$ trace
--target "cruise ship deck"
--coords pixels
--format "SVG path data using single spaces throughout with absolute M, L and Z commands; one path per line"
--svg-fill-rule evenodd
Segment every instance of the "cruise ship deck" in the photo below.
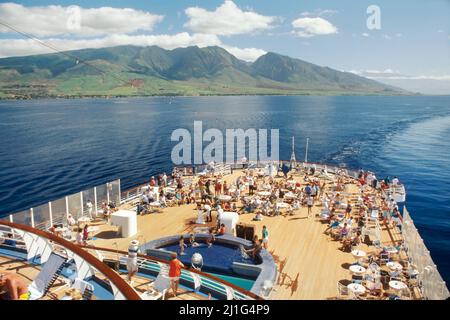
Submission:
M 255 213 L 245 213 L 242 209 L 241 201 L 236 201 L 239 218 L 239 223 L 254 225 L 255 234 L 261 237 L 262 225 L 266 226 L 270 234 L 267 251 L 271 254 L 276 264 L 277 275 L 269 293 L 264 295 L 264 299 L 387 299 L 394 296 L 404 299 L 425 299 L 420 282 L 408 277 L 407 272 L 415 268 L 404 246 L 404 239 L 400 228 L 389 222 L 384 222 L 381 215 L 375 219 L 366 218 L 366 229 L 374 232 L 363 232 L 363 242 L 344 251 L 340 240 L 334 239 L 330 233 L 324 233 L 329 225 L 321 220 L 321 214 L 324 209 L 319 197 L 312 208 L 312 213 L 309 218 L 306 205 L 292 212 L 287 212 L 282 209 L 279 215 L 271 216 L 264 215 L 262 221 L 254 221 Z M 126 252 L 132 240 L 138 240 L 141 245 L 163 237 L 186 235 L 197 231 L 201 228 L 216 226 L 216 213 L 213 208 L 213 221 L 205 225 L 196 224 L 197 214 L 196 204 L 176 205 L 155 209 L 153 213 L 137 216 L 138 232 L 131 237 L 121 237 L 117 227 L 100 218 L 88 222 L 84 217 L 83 224 L 87 223 L 93 228 L 85 250 L 102 259 L 115 257 L 119 260 L 126 256 Z M 321 194 L 339 194 L 344 198 L 340 201 L 353 206 L 352 217 L 358 216 L 362 198 L 361 184 L 355 178 L 334 173 L 325 175 L 317 169 L 314 175 L 309 175 L 308 179 L 314 179 L 324 186 Z M 364 287 L 365 281 L 355 281 L 355 276 L 362 270 L 351 270 L 352 266 L 363 267 L 364 272 L 368 270 L 372 261 L 368 261 L 367 257 L 373 257 L 373 262 L 379 262 L 382 278 L 381 284 L 382 290 L 380 295 L 373 295 L 371 290 L 363 289 L 364 293 L 354 293 L 344 289 L 350 284 L 357 283 Z M 14 270 L 30 281 L 37 272 L 37 267 L 29 266 L 19 261 L 2 258 L 1 267 Z M 142 186 L 121 193 L 124 198 L 116 209 L 135 211 L 143 189 Z M 175 298 L 169 289 L 165 294 L 166 299 L 212 299 L 217 298 L 181 284 L 179 295 Z M 154 280 L 156 276 L 139 272 L 132 283 L 133 288 L 141 295 Z M 238 177 L 245 177 L 247 170 L 236 169 L 226 174 L 220 174 L 220 178 L 232 186 Z M 403 271 L 392 276 L 393 270 L 387 261 L 379 261 L 382 248 L 393 250 L 387 259 Z M 383 193 L 367 186 L 363 193 L 373 196 L 377 206 L 381 205 Z M 251 292 L 239 288 L 225 281 L 218 281 L 248 294 L 247 298 L 261 298 L 260 290 L 253 288 Z M 289 178 L 305 186 L 305 171 L 299 170 L 288 174 Z M 184 188 L 197 183 L 199 176 L 183 177 L 184 181 L 189 181 Z M 394 287 L 391 280 L 406 283 L 406 290 L 399 290 Z M 275 183 L 288 180 L 280 173 L 275 178 Z M 126 280 L 126 267 L 116 271 Z M 338 179 L 341 179 L 343 190 L 335 191 Z M 336 214 L 344 214 L 346 207 L 338 207 Z M 153 258 L 141 254 L 141 259 L 149 261 Z M 355 249 L 363 253 L 362 257 L 355 256 Z M 247 197 L 249 192 L 247 187 L 241 197 Z M 259 178 L 267 181 L 268 176 Z M 216 178 L 211 174 L 211 180 Z M 103 275 L 97 275 L 101 280 Z
M 310 218 L 308 218 L 307 208 L 303 207 L 296 211 L 294 215 L 264 216 L 262 221 L 253 221 L 254 213 L 240 214 L 240 223 L 254 224 L 259 237 L 264 224 L 270 232 L 269 251 L 283 267 L 283 272 L 271 296 L 272 299 L 331 299 L 337 297 L 337 282 L 351 281 L 351 273 L 348 269 L 355 261 L 351 253 L 340 250 L 341 244 L 323 233 L 328 225 L 320 222 L 318 217 L 323 209 L 321 202 L 317 201 Z M 115 236 L 117 228 L 113 226 L 101 223 L 99 231 L 94 236 L 96 240 L 90 242 L 93 246 L 115 248 L 117 243 L 119 250 L 126 251 L 131 240 L 135 239 L 147 241 L 173 235 L 190 233 L 200 225 L 192 224 L 197 216 L 195 204 L 163 208 L 159 213 L 138 216 L 138 234 L 130 238 L 119 238 Z M 381 245 L 386 246 L 397 245 L 401 239 L 401 235 L 398 229 L 381 223 Z M 346 192 L 347 198 L 355 207 L 360 191 L 356 181 L 348 182 Z M 240 176 L 245 174 L 239 170 L 223 178 L 231 185 Z M 356 248 L 368 252 L 375 251 L 375 246 L 362 244 Z M 134 205 L 124 204 L 121 209 L 135 209 Z M 303 175 L 294 175 L 294 179 L 302 182 Z M 334 182 L 327 180 L 327 191 Z M 214 218 L 211 228 L 216 225 Z M 281 176 L 276 180 L 282 180 Z

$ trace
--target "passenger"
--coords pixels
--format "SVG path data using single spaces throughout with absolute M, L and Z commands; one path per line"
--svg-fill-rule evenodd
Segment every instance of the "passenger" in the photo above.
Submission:
M 171 257 L 172 259 L 169 264 L 169 276 L 171 283 L 172 290 L 175 297 L 177 296 L 178 287 L 179 283 L 179 279 L 181 275 L 181 268 L 184 267 L 183 263 L 177 259 L 177 254 L 174 252 L 172 252 Z
M 128 281 L 131 285 L 132 283 L 132 277 L 138 272 L 137 257 L 139 250 L 139 244 L 138 240 L 132 240 L 128 249 L 127 269 L 128 273 Z
M 186 248 L 187 246 L 184 242 L 184 238 L 185 237 L 181 236 L 180 235 L 179 242 L 180 255 L 185 255 L 184 250 L 185 246 Z
M 76 225 L 76 221 L 75 220 L 71 214 L 69 214 L 67 218 L 67 222 L 70 227 L 72 227 Z
M 226 230 L 225 225 L 222 223 L 220 226 L 220 228 L 218 232 L 218 235 L 224 235 Z
M 200 245 L 195 241 L 195 236 L 192 232 L 190 235 L 189 242 L 192 247 L 196 247 Z
M 210 247 L 213 245 L 213 244 L 215 240 L 215 237 L 213 232 L 213 228 L 210 228 L 209 231 L 209 235 L 206 241 L 206 242 L 209 248 Z
M 268 248 L 269 234 L 267 227 L 264 224 L 262 231 L 262 243 L 265 249 L 267 249 Z
M 262 216 L 261 212 L 258 212 L 254 218 L 252 219 L 255 221 L 262 221 Z
M 312 196 L 310 194 L 307 198 L 308 215 L 308 219 L 310 217 L 312 213 L 312 209 L 314 201 Z
M 88 224 L 86 224 L 83 229 L 83 239 L 86 244 L 86 241 L 89 240 L 89 232 L 88 228 L 89 228 Z
M 92 213 L 93 211 L 93 204 L 91 200 L 90 199 L 86 202 L 86 206 L 88 210 L 89 218 L 92 219 L 93 219 Z
M 83 236 L 83 230 L 82 228 L 78 228 L 76 238 L 76 243 L 79 245 L 84 245 L 85 243 Z
M 207 203 L 204 205 L 204 209 L 206 212 L 206 222 L 212 222 L 213 220 L 212 221 L 212 216 L 211 212 L 212 210 L 211 206 Z
M 28 300 L 29 296 L 28 291 L 28 287 L 20 276 L 16 274 L 2 271 L 0 271 L 0 300 Z

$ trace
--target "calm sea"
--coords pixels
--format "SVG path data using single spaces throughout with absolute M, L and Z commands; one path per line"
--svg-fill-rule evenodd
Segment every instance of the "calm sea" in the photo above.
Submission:
M 280 158 L 289 159 L 291 151 L 291 135 L 296 137 L 297 159 L 303 159 L 306 137 L 310 137 L 309 160 L 317 162 L 345 163 L 349 167 L 371 169 L 380 177 L 397 175 L 407 186 L 407 206 L 443 277 L 450 281 L 450 97 L 295 97 L 250 96 L 246 97 L 200 97 L 13 101 L 0 101 L 0 214 L 15 212 L 118 178 L 122 178 L 122 190 L 147 181 L 151 175 L 171 169 L 170 152 L 175 143 L 170 141 L 171 132 L 178 127 L 193 131 L 193 120 L 202 120 L 204 128 L 280 129 Z

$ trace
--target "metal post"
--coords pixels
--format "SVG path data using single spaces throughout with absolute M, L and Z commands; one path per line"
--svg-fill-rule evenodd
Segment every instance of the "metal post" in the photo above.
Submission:
M 53 222 L 52 209 L 52 204 L 50 201 L 48 204 L 49 208 L 49 212 L 50 226 L 53 226 Z
M 308 154 L 309 142 L 309 138 L 307 138 L 306 143 L 305 159 L 305 163 L 309 162 L 308 161 Z
M 33 208 L 30 208 L 31 225 L 31 227 L 35 228 L 34 219 L 34 213 Z
M 121 203 L 121 198 L 122 200 L 121 195 L 121 181 L 122 180 L 118 179 L 118 187 L 119 191 L 118 189 L 119 199 L 119 203 Z
M 97 206 L 97 190 L 95 186 L 94 189 L 94 205 L 95 211 L 96 217 L 98 213 Z
M 84 216 L 84 204 L 83 193 L 81 190 L 80 195 L 80 199 L 81 211 L 81 215 Z
M 67 195 L 65 198 L 66 212 L 66 219 L 68 219 L 69 211 L 69 203 Z

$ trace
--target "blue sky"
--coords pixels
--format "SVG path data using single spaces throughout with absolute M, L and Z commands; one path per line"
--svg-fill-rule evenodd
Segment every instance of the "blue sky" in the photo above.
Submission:
M 252 61 L 266 52 L 272 51 L 321 65 L 352 72 L 388 82 L 429 83 L 444 84 L 443 92 L 450 89 L 450 0 L 370 0 L 313 1 L 309 0 L 192 0 L 100 1 L 54 1 L 14 1 L 15 7 L 10 3 L 0 1 L 0 20 L 47 41 L 63 50 L 81 47 L 96 47 L 127 43 L 142 45 L 155 44 L 169 49 L 180 46 L 197 45 L 220 45 L 241 59 Z M 0 27 L 0 57 L 47 52 L 39 44 L 16 41 L 24 38 Z M 114 16 L 104 10 L 81 11 L 81 23 L 90 24 L 90 29 L 85 29 L 77 33 L 55 31 L 65 29 L 65 20 L 57 19 L 63 10 L 51 9 L 50 5 L 60 5 L 65 10 L 68 6 L 76 5 L 83 9 L 107 7 L 118 8 Z M 366 11 L 369 5 L 377 5 L 380 9 L 381 30 L 368 30 L 366 23 L 369 16 Z M 118 10 L 130 7 L 135 10 L 136 15 Z M 35 7 L 44 7 L 47 11 L 40 11 Z M 56 20 L 48 21 L 50 16 Z

